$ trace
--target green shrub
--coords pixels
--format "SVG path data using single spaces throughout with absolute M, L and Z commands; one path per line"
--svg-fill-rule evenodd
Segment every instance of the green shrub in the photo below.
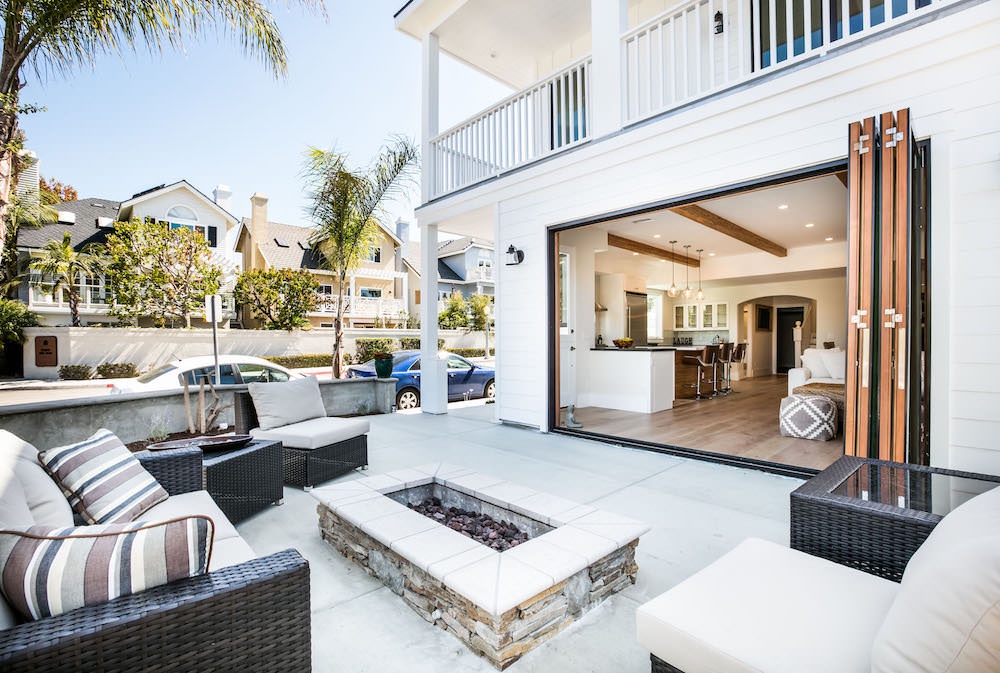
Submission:
M 402 337 L 399 339 L 401 350 L 420 350 L 420 337 Z M 440 350 L 444 349 L 445 343 L 445 339 L 439 337 L 438 342 L 438 349 Z
M 290 369 L 305 368 L 332 367 L 332 354 L 326 353 L 319 354 L 307 354 L 293 355 L 271 356 L 265 356 L 264 359 Z
M 128 378 L 137 377 L 139 373 L 137 366 L 133 362 L 113 363 L 101 363 L 96 368 L 97 375 L 101 378 Z
M 383 337 L 364 337 L 356 339 L 356 361 L 360 363 L 366 362 L 372 359 L 376 353 L 385 352 L 393 352 L 399 349 L 398 343 L 395 338 Z
M 449 352 L 468 358 L 483 357 L 485 352 L 484 348 L 453 348 L 449 350 Z M 495 349 L 491 347 L 490 352 L 491 355 L 495 355 Z
M 85 380 L 93 378 L 93 368 L 89 365 L 65 365 L 60 367 L 59 372 L 59 378 L 62 380 Z
M 5 344 L 21 344 L 25 343 L 24 328 L 36 326 L 40 324 L 38 315 L 28 310 L 26 306 L 19 301 L 0 298 L 0 353 L 4 348 Z

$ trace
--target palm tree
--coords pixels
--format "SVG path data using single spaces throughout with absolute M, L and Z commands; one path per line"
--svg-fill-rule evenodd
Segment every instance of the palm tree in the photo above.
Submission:
M 11 194 L 6 216 L 6 239 L 0 242 L 0 296 L 15 297 L 21 280 L 19 273 L 19 253 L 17 248 L 19 232 L 27 228 L 39 228 L 58 219 L 58 212 L 53 206 L 59 201 L 52 192 L 41 188 L 37 196 L 29 193 L 23 195 Z
M 332 365 L 334 378 L 339 378 L 342 374 L 344 294 L 347 274 L 358 267 L 368 256 L 378 234 L 377 218 L 386 202 L 399 195 L 411 178 L 419 155 L 416 148 L 408 139 L 396 138 L 382 150 L 370 168 L 363 171 L 350 171 L 346 155 L 314 148 L 308 151 L 305 172 L 310 203 L 309 212 L 315 226 L 311 241 L 320 254 L 323 265 L 337 276 L 340 295 L 334 322 L 335 340 Z
M 75 250 L 71 242 L 70 234 L 66 231 L 62 241 L 50 240 L 40 250 L 33 252 L 28 265 L 30 270 L 38 272 L 39 276 L 32 283 L 40 286 L 55 299 L 57 293 L 65 291 L 68 295 L 72 326 L 77 327 L 81 326 L 79 315 L 80 292 L 79 283 L 80 277 L 92 276 L 102 272 L 106 265 L 106 254 L 101 246 L 92 243 L 85 246 L 79 251 Z
M 39 106 L 20 104 L 20 92 L 26 83 L 21 73 L 26 66 L 37 74 L 66 73 L 78 66 L 93 65 L 98 55 L 135 49 L 137 43 L 143 43 L 152 51 L 160 51 L 164 46 L 182 48 L 184 36 L 199 37 L 212 29 L 230 35 L 247 54 L 257 57 L 278 76 L 285 74 L 287 63 L 285 48 L 273 17 L 267 7 L 271 0 L 11 0 L 0 3 L 0 18 L 3 22 L 3 47 L 0 59 L 0 247 L 4 239 L 4 223 L 12 187 L 17 177 L 17 155 L 22 138 L 19 128 L 19 115 L 39 111 Z M 322 7 L 322 0 L 295 0 L 306 7 Z

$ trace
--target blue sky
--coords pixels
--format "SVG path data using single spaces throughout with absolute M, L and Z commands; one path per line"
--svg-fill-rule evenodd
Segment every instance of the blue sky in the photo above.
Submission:
M 268 195 L 270 220 L 307 225 L 301 174 L 303 152 L 311 145 L 347 152 L 356 168 L 365 165 L 392 133 L 419 139 L 420 43 L 395 30 L 392 16 L 403 1 L 327 0 L 327 22 L 303 9 L 276 3 L 274 9 L 290 57 L 288 78 L 276 81 L 266 68 L 245 56 L 237 46 L 212 34 L 186 44 L 184 50 L 152 55 L 145 51 L 99 58 L 95 67 L 40 80 L 31 73 L 21 101 L 44 105 L 48 110 L 23 119 L 28 146 L 40 156 L 42 174 L 74 185 L 83 197 L 122 199 L 155 185 L 186 179 L 209 196 L 218 183 L 228 184 L 234 192 L 234 215 L 249 216 L 249 197 L 256 190 Z M 507 89 L 448 58 L 442 57 L 441 129 L 448 127 L 501 99 Z M 418 197 L 415 192 L 410 201 L 391 205 L 387 220 L 411 216 Z

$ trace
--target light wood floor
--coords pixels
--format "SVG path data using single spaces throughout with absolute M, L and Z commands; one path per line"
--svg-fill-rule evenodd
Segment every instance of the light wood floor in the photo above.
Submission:
M 787 378 L 783 376 L 766 376 L 732 382 L 735 393 L 707 400 L 679 400 L 671 410 L 648 414 L 593 407 L 577 408 L 575 415 L 585 431 L 727 455 L 744 457 L 813 469 L 823 469 L 845 453 L 842 433 L 831 441 L 823 442 L 781 436 L 778 427 L 778 415 L 780 400 L 787 395 Z M 565 423 L 565 409 L 560 420 Z

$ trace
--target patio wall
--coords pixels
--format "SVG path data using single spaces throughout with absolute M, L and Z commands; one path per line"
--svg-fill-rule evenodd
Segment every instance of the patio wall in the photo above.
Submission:
M 34 379 L 58 379 L 58 367 L 36 367 L 34 338 L 55 336 L 58 344 L 58 365 L 87 364 L 93 366 L 106 362 L 134 362 L 142 371 L 175 359 L 212 354 L 212 333 L 209 329 L 102 328 L 41 327 L 25 329 L 27 341 L 24 347 L 24 377 Z M 299 330 L 290 332 L 280 331 L 219 329 L 219 353 L 261 356 L 311 354 L 332 352 L 334 333 L 332 329 Z M 355 353 L 355 339 L 361 337 L 420 337 L 420 330 L 380 329 L 345 329 L 345 353 Z M 467 332 L 463 330 L 442 330 L 438 333 L 445 341 L 446 348 L 483 348 L 485 344 L 484 332 Z
M 102 427 L 112 430 L 126 443 L 148 438 L 153 428 L 162 426 L 169 432 L 185 431 L 187 422 L 182 392 L 160 392 L 108 395 L 102 392 L 102 397 L 65 400 L 0 407 L 0 426 L 40 448 L 57 446 L 85 439 Z M 344 380 L 320 381 L 320 388 L 328 415 L 335 416 L 354 414 L 365 409 L 373 413 L 391 413 L 395 395 L 395 380 L 352 379 Z M 217 387 L 219 396 L 226 407 L 218 421 L 233 426 L 234 416 L 232 405 L 234 391 L 246 390 L 246 385 Z M 191 396 L 193 414 L 196 408 L 196 395 Z

